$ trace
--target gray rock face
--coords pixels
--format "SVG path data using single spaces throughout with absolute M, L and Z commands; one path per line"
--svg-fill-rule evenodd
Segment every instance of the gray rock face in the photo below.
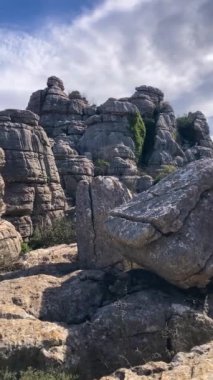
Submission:
M 147 191 L 140 194 L 127 204 L 112 210 L 106 224 L 111 239 L 119 245 L 119 253 L 128 259 L 158 274 L 170 282 L 184 288 L 196 286 L 203 287 L 209 282 L 213 275 L 212 236 L 211 231 L 213 227 L 213 160 L 201 160 L 190 164 L 175 173 L 170 175 Z
M 4 149 L 5 153 L 5 165 L 2 171 L 3 178 L 6 184 L 5 195 L 6 210 L 5 214 L 5 218 L 13 223 L 24 238 L 27 238 L 32 235 L 34 227 L 42 222 L 49 223 L 55 218 L 63 216 L 66 205 L 65 197 L 61 187 L 59 177 L 54 158 L 49 141 L 44 131 L 38 124 L 38 117 L 29 111 L 21 111 L 7 110 L 0 113 L 0 118 L 2 115 L 7 116 L 8 121 L 0 121 L 1 134 L 0 139 L 0 147 Z
M 124 259 L 118 254 L 117 249 L 109 240 L 105 230 L 105 221 L 110 210 L 119 205 L 126 202 L 131 199 L 130 191 L 115 177 L 103 177 L 99 176 L 94 178 L 91 182 L 83 181 L 79 183 L 76 196 L 77 240 L 79 252 L 79 259 L 82 267 L 87 268 L 102 268 L 117 265 L 124 266 Z
M 193 161 L 204 158 L 213 158 L 213 143 L 210 137 L 210 133 L 209 128 L 207 121 L 205 117 L 201 112 L 198 111 L 194 113 L 189 113 L 187 117 L 184 118 L 184 122 L 181 123 L 180 121 L 177 123 L 178 131 L 183 149 L 185 152 L 186 158 L 188 162 Z
M 96 113 L 88 104 L 87 100 L 78 93 L 80 92 L 73 92 L 69 97 L 64 91 L 64 87 L 63 83 L 60 78 L 54 77 L 49 77 L 47 83 L 47 88 L 43 90 L 39 90 L 35 92 L 31 95 L 27 109 L 39 115 L 40 117 L 40 123 L 46 132 L 49 137 L 53 137 L 59 135 L 63 129 L 68 127 L 69 122 L 76 120 L 83 121 L 84 116 Z
M 6 221 L 1 219 L 1 217 L 5 211 L 5 204 L 3 199 L 4 197 L 5 186 L 4 181 L 0 174 L 0 269 L 5 270 L 12 267 L 17 260 L 21 251 L 21 244 L 22 240 L 21 237 L 12 224 Z M 1 173 L 5 164 L 5 156 L 3 151 L 0 147 L 0 171 Z
M 164 101 L 164 94 L 158 89 L 151 87 L 141 86 L 136 88 L 135 94 L 129 98 L 130 102 L 137 106 L 144 120 L 146 128 L 146 138 L 143 153 L 143 163 L 149 167 L 159 167 L 162 165 L 173 165 L 182 166 L 185 161 L 185 155 L 177 141 L 177 136 L 176 122 L 174 112 L 170 104 Z
M 53 151 L 59 173 L 61 179 L 61 183 L 66 195 L 66 197 L 70 204 L 75 203 L 77 184 L 82 180 L 90 180 L 94 175 L 94 169 L 93 162 L 84 156 L 80 156 L 76 150 L 72 148 L 72 144 L 67 136 L 62 136 L 56 138 L 53 142 Z

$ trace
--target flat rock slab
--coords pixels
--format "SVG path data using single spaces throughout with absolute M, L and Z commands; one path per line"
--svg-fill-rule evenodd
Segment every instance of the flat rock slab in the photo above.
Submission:
M 156 273 L 168 281 L 180 287 L 186 288 L 195 286 L 202 287 L 206 286 L 213 276 L 213 256 L 212 252 L 213 240 L 212 230 L 213 226 L 213 159 L 207 159 L 194 162 L 172 174 L 145 192 L 140 194 L 124 205 L 116 208 L 110 212 L 106 225 L 110 238 L 119 245 L 118 252 L 128 259 L 151 271 Z

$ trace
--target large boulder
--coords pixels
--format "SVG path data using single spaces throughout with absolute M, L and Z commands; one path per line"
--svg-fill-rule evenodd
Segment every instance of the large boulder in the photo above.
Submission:
M 42 222 L 50 224 L 53 219 L 63 217 L 66 206 L 66 202 L 64 193 L 60 184 L 60 179 L 48 138 L 42 127 L 38 126 L 38 116 L 29 111 L 9 110 L 0 112 L 0 126 L 1 130 L 0 141 L 0 147 L 4 149 L 5 155 L 5 165 L 1 172 L 6 185 L 5 190 L 5 199 L 6 207 L 5 218 L 13 223 L 23 238 L 29 238 L 33 233 L 34 228 Z
M 102 268 L 114 265 L 123 265 L 124 260 L 117 252 L 117 248 L 109 242 L 105 228 L 105 221 L 110 210 L 119 205 L 126 202 L 131 199 L 131 195 L 126 186 L 121 183 L 116 177 L 107 177 L 99 176 L 94 178 L 91 182 L 85 181 L 80 182 L 77 189 L 76 200 L 76 215 L 77 221 L 76 225 L 77 233 L 77 240 L 79 252 L 79 258 L 81 265 L 85 268 Z
M 168 176 L 149 190 L 138 195 L 130 202 L 111 211 L 106 226 L 111 240 L 119 246 L 119 254 L 149 270 L 156 273 L 170 282 L 184 288 L 197 286 L 202 287 L 206 286 L 213 276 L 213 261 L 212 248 L 213 242 L 211 233 L 213 226 L 213 160 L 209 159 L 194 162 Z

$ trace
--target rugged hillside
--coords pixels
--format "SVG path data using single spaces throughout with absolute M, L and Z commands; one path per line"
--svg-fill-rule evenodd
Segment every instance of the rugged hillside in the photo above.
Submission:
M 209 127 L 203 114 L 198 112 L 176 119 L 172 108 L 160 90 L 145 86 L 138 87 L 132 96 L 119 100 L 111 98 L 98 107 L 91 105 L 76 90 L 67 96 L 60 78 L 49 77 L 46 88 L 32 94 L 26 111 L 8 110 L 0 112 L 0 165 L 2 173 L 0 180 L 0 214 L 11 222 L 1 220 L 0 253 L 0 369 L 14 371 L 19 379 L 19 371 L 30 367 L 46 371 L 51 368 L 77 375 L 82 380 L 92 380 L 107 376 L 103 379 L 210 380 L 213 376 L 212 357 L 213 325 L 213 239 L 211 231 L 213 227 L 213 144 L 209 135 Z M 11 221 L 25 240 L 30 240 L 34 230 L 39 227 L 44 231 L 50 229 L 52 233 L 49 245 L 54 241 L 54 222 L 61 224 L 65 214 L 75 219 L 78 244 L 64 244 L 20 254 L 22 240 Z M 64 230 L 59 229 L 61 240 L 65 239 Z M 187 354 L 192 348 L 207 343 Z

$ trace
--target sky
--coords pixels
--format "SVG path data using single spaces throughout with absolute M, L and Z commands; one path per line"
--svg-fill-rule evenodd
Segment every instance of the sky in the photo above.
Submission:
M 171 102 L 178 116 L 191 111 L 201 110 L 208 118 L 211 126 L 213 126 L 213 0 L 45 0 L 0 0 L 0 109 L 11 108 L 26 108 L 31 92 L 46 87 L 47 76 L 56 75 L 63 80 L 67 91 L 80 90 L 93 103 L 101 104 L 109 97 L 122 97 L 132 95 L 136 86 L 144 84 L 160 88 L 165 94 L 165 98 Z

